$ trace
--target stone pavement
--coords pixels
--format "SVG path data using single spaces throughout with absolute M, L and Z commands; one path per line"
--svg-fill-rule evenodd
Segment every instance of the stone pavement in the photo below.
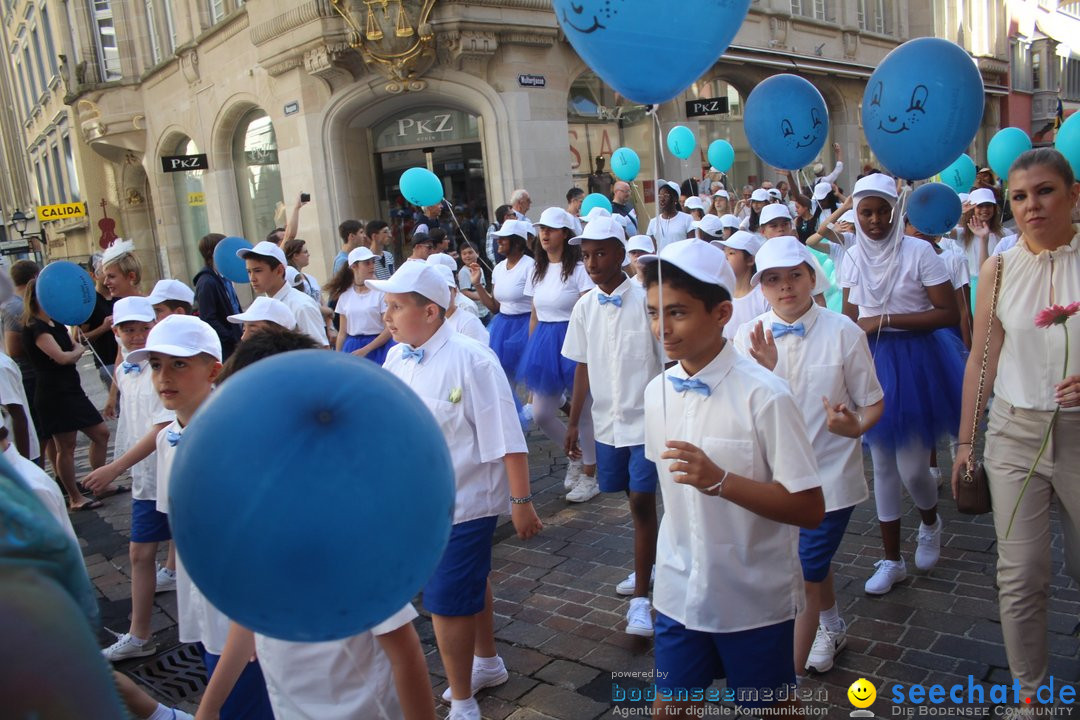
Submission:
M 544 533 L 530 541 L 519 541 L 505 519 L 496 533 L 492 579 L 495 593 L 496 638 L 511 675 L 508 684 L 478 694 L 485 718 L 492 720 L 582 720 L 645 715 L 641 703 L 613 702 L 613 684 L 632 693 L 646 684 L 642 677 L 654 668 L 650 640 L 628 636 L 622 631 L 628 602 L 614 593 L 614 585 L 625 577 L 632 563 L 632 530 L 624 499 L 602 495 L 583 505 L 567 504 L 561 495 L 565 460 L 541 435 L 530 434 L 530 469 Z M 944 487 L 942 509 L 945 522 L 941 562 L 929 573 L 914 572 L 912 557 L 918 518 L 909 502 L 903 521 L 909 579 L 886 596 L 872 599 L 861 588 L 880 556 L 880 543 L 872 500 L 857 508 L 836 561 L 836 583 L 841 613 L 849 625 L 849 643 L 833 670 L 802 685 L 815 696 L 807 705 L 817 717 L 847 717 L 852 708 L 846 697 L 848 685 L 863 676 L 876 686 L 880 697 L 872 709 L 882 718 L 896 713 L 883 686 L 915 683 L 953 685 L 1011 683 L 1001 637 L 994 584 L 995 540 L 989 517 L 958 517 Z M 99 593 L 104 626 L 124 632 L 130 607 L 127 544 L 130 521 L 130 495 L 108 498 L 102 510 L 73 515 L 91 577 Z M 192 652 L 177 643 L 175 592 L 157 595 L 152 625 L 160 654 L 117 666 L 162 700 L 193 711 L 203 682 Z M 1061 571 L 1061 549 L 1055 546 L 1050 615 L 1050 670 L 1059 684 L 1080 682 L 1080 591 Z M 430 666 L 434 693 L 441 694 L 446 684 L 429 619 L 422 617 L 416 622 Z M 101 388 L 91 373 L 84 373 L 84 388 Z M 84 446 L 77 456 L 81 476 L 87 466 Z M 111 642 L 111 634 L 100 631 L 102 646 Z M 731 708 L 714 707 L 715 715 Z

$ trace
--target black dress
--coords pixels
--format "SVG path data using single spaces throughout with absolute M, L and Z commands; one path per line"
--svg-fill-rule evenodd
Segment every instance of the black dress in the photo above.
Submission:
M 50 324 L 35 318 L 23 328 L 23 343 L 25 351 L 36 371 L 37 377 L 33 402 L 41 435 L 49 436 L 88 428 L 103 422 L 102 417 L 81 388 L 80 378 L 76 365 L 60 365 L 36 346 L 39 335 L 51 335 L 63 351 L 74 350 L 74 344 L 63 325 L 54 321 Z

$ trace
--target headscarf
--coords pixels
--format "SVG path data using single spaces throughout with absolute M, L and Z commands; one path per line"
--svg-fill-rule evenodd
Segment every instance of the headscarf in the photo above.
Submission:
M 858 180 L 853 191 L 854 207 L 856 216 L 855 229 L 856 244 L 848 252 L 848 260 L 858 268 L 859 283 L 850 289 L 849 302 L 862 307 L 885 308 L 891 294 L 896 276 L 895 267 L 901 251 L 904 227 L 897 211 L 898 200 L 895 189 L 895 181 L 887 175 L 876 173 Z M 868 197 L 878 197 L 887 201 L 892 210 L 892 227 L 887 236 L 880 240 L 873 240 L 863 231 L 858 213 L 859 202 Z

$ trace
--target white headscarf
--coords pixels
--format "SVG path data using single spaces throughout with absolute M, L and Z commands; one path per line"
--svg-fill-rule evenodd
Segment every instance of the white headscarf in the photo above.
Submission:
M 901 251 L 904 226 L 897 210 L 898 197 L 884 190 L 884 182 L 879 178 L 875 178 L 876 182 L 864 183 L 865 178 L 857 183 L 853 193 L 856 218 L 855 228 L 856 245 L 848 251 L 848 260 L 858 268 L 859 284 L 850 289 L 848 302 L 863 307 L 885 309 L 891 294 L 896 277 L 895 269 L 897 260 Z M 861 226 L 858 210 L 859 202 L 868 197 L 883 198 L 892 208 L 893 213 L 891 230 L 886 237 L 880 240 L 874 240 L 868 237 Z M 889 183 L 893 183 L 892 178 L 888 178 Z

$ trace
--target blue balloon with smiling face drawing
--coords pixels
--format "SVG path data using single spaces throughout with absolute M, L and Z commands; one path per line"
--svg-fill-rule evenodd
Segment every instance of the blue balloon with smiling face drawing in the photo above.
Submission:
M 744 111 L 744 127 L 750 146 L 759 157 L 770 165 L 785 170 L 797 170 L 813 162 L 827 140 L 829 127 L 828 113 L 821 93 L 808 81 L 796 75 L 780 74 L 769 78 L 756 86 L 746 101 Z
M 907 180 L 919 180 L 937 174 L 952 163 L 971 143 L 981 123 L 984 104 L 984 88 L 981 76 L 974 62 L 967 52 L 953 43 L 939 38 L 923 37 L 906 42 L 889 53 L 869 79 L 862 102 L 863 131 L 871 148 L 883 166 L 894 175 Z
M 655 0 L 552 0 L 552 5 L 561 28 L 577 53 L 593 71 L 617 92 L 634 102 L 646 104 L 660 103 L 672 99 L 705 73 L 727 49 L 746 16 L 751 0 L 676 0 L 659 7 Z

